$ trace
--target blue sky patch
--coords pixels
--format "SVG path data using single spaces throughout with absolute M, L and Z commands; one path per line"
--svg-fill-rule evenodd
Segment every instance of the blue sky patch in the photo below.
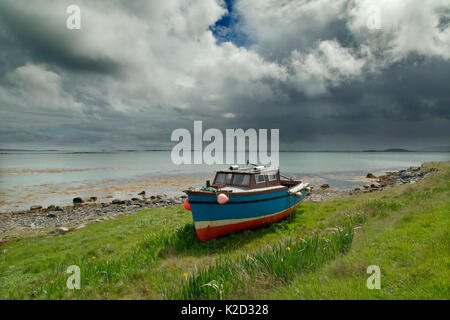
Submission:
M 229 13 L 225 15 L 219 20 L 218 20 L 214 26 L 210 28 L 216 38 L 218 43 L 229 42 L 233 43 L 239 47 L 247 47 L 251 44 L 249 38 L 241 31 L 239 27 L 241 20 L 234 7 L 236 0 L 225 0 L 226 6 Z

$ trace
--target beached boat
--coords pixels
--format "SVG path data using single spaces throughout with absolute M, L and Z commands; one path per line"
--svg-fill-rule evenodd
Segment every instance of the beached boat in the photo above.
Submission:
M 206 187 L 198 189 L 191 188 L 185 192 L 188 196 L 185 202 L 186 209 L 191 210 L 197 234 L 200 240 L 204 241 L 234 232 L 266 225 L 286 218 L 296 209 L 307 194 L 309 190 L 308 184 L 281 176 L 279 170 L 262 166 L 256 166 L 249 168 L 241 168 L 233 166 L 228 169 L 217 172 L 212 185 L 208 181 Z

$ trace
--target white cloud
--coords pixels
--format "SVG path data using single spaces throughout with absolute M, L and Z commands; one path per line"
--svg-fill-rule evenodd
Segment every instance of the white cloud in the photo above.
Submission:
M 46 70 L 43 66 L 28 64 L 17 68 L 13 71 L 6 74 L 6 79 L 11 87 L 7 88 L 0 87 L 0 103 L 6 106 L 10 105 L 15 106 L 19 106 L 26 109 L 38 108 L 40 110 L 68 110 L 79 111 L 83 105 L 75 101 L 72 96 L 63 89 L 61 77 L 56 73 Z
M 343 81 L 351 79 L 361 75 L 364 64 L 364 60 L 355 58 L 349 50 L 340 46 L 336 41 L 323 41 L 318 44 L 317 48 L 305 54 L 298 51 L 292 51 L 291 61 L 293 72 L 291 79 L 292 83 L 297 86 L 298 90 L 303 92 L 309 96 L 315 96 L 327 93 L 329 87 L 337 86 Z
M 303 49 L 313 45 L 318 40 L 322 39 L 333 38 L 335 30 L 329 25 L 340 21 L 344 12 L 346 0 L 336 0 L 332 1 L 324 0 L 286 0 L 282 1 L 276 0 L 241 0 L 236 3 L 236 8 L 242 18 L 242 29 L 254 42 L 254 49 L 266 56 L 284 56 L 289 55 L 290 51 L 294 49 Z
M 401 0 L 362 0 L 353 2 L 353 7 L 348 12 L 348 28 L 355 36 L 360 44 L 367 44 L 372 52 L 379 55 L 383 60 L 383 64 L 389 64 L 406 58 L 413 53 L 428 57 L 439 57 L 445 59 L 450 59 L 450 28 L 440 29 L 441 19 L 450 19 L 448 1 L 442 0 L 430 0 L 426 1 L 414 0 L 405 1 Z M 367 20 L 369 16 L 368 8 L 375 5 L 380 9 L 381 30 L 370 30 L 367 26 Z

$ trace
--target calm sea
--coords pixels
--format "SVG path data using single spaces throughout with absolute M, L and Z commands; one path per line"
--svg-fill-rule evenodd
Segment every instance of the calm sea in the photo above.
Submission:
M 179 166 L 172 164 L 169 151 L 153 152 L 83 153 L 10 153 L 0 154 L 0 212 L 23 209 L 36 204 L 46 206 L 52 204 L 60 205 L 69 204 L 74 196 L 88 197 L 96 195 L 99 199 L 128 198 L 135 196 L 137 192 L 144 190 L 149 194 L 159 194 L 164 193 L 170 195 L 181 194 L 186 187 L 202 185 L 205 179 L 210 178 L 216 169 L 225 168 L 227 165 L 183 165 Z M 410 153 L 312 152 L 281 152 L 280 157 L 281 172 L 288 175 L 294 175 L 316 186 L 326 182 L 335 188 L 351 188 L 363 185 L 366 181 L 362 178 L 369 172 L 376 173 L 416 166 L 429 161 L 450 161 L 450 153 Z

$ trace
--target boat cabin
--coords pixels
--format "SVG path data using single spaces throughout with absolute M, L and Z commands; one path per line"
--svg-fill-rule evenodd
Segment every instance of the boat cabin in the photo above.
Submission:
M 261 167 L 247 168 L 240 168 L 236 166 L 232 166 L 227 170 L 218 171 L 213 182 L 212 187 L 216 188 L 233 187 L 255 189 L 277 186 L 281 185 L 279 170 L 278 169 Z

